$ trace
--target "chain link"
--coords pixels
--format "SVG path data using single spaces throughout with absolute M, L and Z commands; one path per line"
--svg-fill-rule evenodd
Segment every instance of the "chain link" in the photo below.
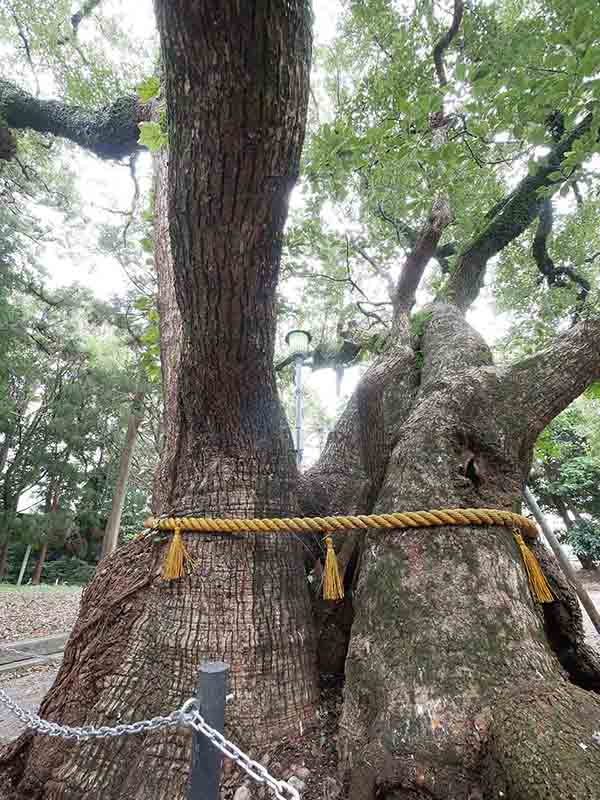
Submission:
M 189 727 L 205 736 L 219 750 L 238 765 L 256 782 L 266 784 L 273 792 L 277 800 L 301 800 L 296 788 L 286 781 L 275 779 L 262 764 L 252 759 L 239 748 L 206 722 L 200 713 L 196 699 L 192 698 L 185 702 L 181 708 L 166 716 L 160 716 L 138 722 L 120 724 L 113 727 L 103 726 L 96 728 L 92 726 L 72 727 L 45 720 L 34 713 L 24 709 L 11 699 L 7 693 L 0 688 L 0 701 L 12 714 L 29 728 L 44 735 L 80 740 L 96 738 L 113 738 L 182 726 Z

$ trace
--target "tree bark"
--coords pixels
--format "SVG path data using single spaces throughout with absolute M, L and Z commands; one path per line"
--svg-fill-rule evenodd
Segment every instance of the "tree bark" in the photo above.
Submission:
M 127 485 L 136 438 L 142 419 L 142 414 L 140 406 L 144 396 L 144 391 L 138 391 L 134 396 L 129 416 L 126 436 L 120 458 L 118 477 L 113 496 L 111 510 L 104 534 L 102 549 L 102 557 L 109 555 L 117 548 L 120 523 L 125 500 Z
M 151 104 L 142 105 L 135 95 L 119 98 L 109 105 L 94 111 L 70 106 L 56 100 L 43 100 L 33 96 L 6 80 L 0 78 L 0 115 L 7 126 L 16 129 L 29 129 L 65 138 L 89 150 L 102 158 L 120 159 L 138 150 L 139 123 L 150 118 Z
M 156 512 L 213 516 L 285 516 L 297 512 L 297 476 L 290 433 L 276 391 L 273 364 L 275 329 L 275 294 L 288 196 L 297 175 L 305 125 L 310 59 L 310 11 L 304 0 L 267 5 L 156 0 L 156 9 L 162 45 L 169 124 L 169 160 L 160 159 L 156 212 L 162 362 L 165 382 L 166 435 L 153 506 Z M 273 535 L 184 535 L 186 546 L 197 565 L 187 577 L 167 584 L 159 578 L 169 537 L 149 537 L 126 545 L 104 560 L 84 594 L 80 613 L 55 684 L 41 706 L 41 714 L 67 722 L 110 722 L 145 718 L 177 708 L 194 690 L 198 663 L 209 658 L 230 663 L 232 702 L 227 706 L 228 734 L 256 755 L 285 738 L 299 736 L 315 719 L 317 696 L 315 640 L 301 543 L 293 537 Z M 130 737 L 118 743 L 119 757 L 111 739 L 79 745 L 21 737 L 2 762 L 12 774 L 15 798 L 127 798 L 184 799 L 190 758 L 189 735 Z M 170 233 L 170 245 L 159 238 L 163 231 Z
M 547 641 L 542 621 L 532 602 L 520 554 L 509 532 L 497 529 L 437 528 L 404 532 L 368 532 L 362 552 L 360 576 L 354 596 L 355 616 L 346 665 L 345 694 L 339 740 L 341 764 L 350 774 L 350 798 L 371 798 L 376 792 L 396 798 L 432 797 L 456 800 L 497 795 L 489 792 L 484 753 L 494 730 L 494 714 L 508 697 L 519 675 L 533 688 L 548 684 L 561 689 L 561 668 Z M 490 507 L 519 510 L 522 488 L 531 458 L 530 428 L 535 418 L 524 414 L 507 373 L 493 365 L 491 353 L 455 307 L 434 304 L 419 347 L 423 361 L 418 389 L 409 413 L 393 436 L 394 446 L 374 511 L 410 510 L 449 507 Z M 503 781 L 514 780 L 509 797 L 533 797 L 523 778 L 505 769 Z M 562 395 L 578 392 L 578 375 L 573 375 Z M 524 728 L 516 733 L 535 748 Z M 581 793 L 589 778 L 588 772 L 578 781 Z
M 47 554 L 48 549 L 48 545 L 47 541 L 44 541 L 41 547 L 31 580 L 32 585 L 39 585 L 41 581 L 42 571 L 43 567 Z
M 0 542 L 0 582 L 4 577 L 7 567 L 8 549 L 8 540 Z

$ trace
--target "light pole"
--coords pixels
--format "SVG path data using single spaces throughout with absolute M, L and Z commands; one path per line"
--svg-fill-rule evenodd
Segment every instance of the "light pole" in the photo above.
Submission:
M 293 357 L 295 369 L 294 382 L 295 380 L 295 437 L 296 459 L 297 466 L 301 467 L 303 454 L 302 445 L 303 407 L 302 398 L 302 366 L 308 354 L 308 349 L 312 338 L 309 332 L 295 328 L 286 335 L 285 340 L 290 350 L 290 355 Z

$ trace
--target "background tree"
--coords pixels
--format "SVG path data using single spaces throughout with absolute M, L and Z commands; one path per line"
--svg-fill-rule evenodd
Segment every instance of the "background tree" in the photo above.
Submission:
M 600 461 L 598 455 L 598 411 L 596 399 L 582 400 L 558 416 L 547 428 L 537 442 L 531 484 L 544 509 L 560 517 L 566 529 L 565 541 L 571 545 L 585 568 L 592 568 L 600 555 L 600 533 L 598 522 L 600 496 L 598 489 L 600 478 Z

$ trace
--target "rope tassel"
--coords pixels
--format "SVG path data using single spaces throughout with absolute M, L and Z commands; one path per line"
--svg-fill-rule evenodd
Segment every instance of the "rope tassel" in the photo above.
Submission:
M 344 590 L 340 575 L 336 556 L 331 536 L 325 537 L 326 549 L 326 555 L 323 579 L 323 598 L 326 600 L 341 600 L 344 596 Z
M 523 537 L 516 529 L 513 534 L 515 540 L 519 546 L 527 574 L 530 588 L 535 599 L 538 603 L 549 603 L 555 600 L 546 579 L 536 558 L 524 541 Z
M 191 569 L 195 566 L 195 562 L 185 547 L 181 533 L 181 528 L 176 527 L 163 565 L 162 576 L 163 580 L 175 580 L 182 577 L 186 574 L 186 565 Z

